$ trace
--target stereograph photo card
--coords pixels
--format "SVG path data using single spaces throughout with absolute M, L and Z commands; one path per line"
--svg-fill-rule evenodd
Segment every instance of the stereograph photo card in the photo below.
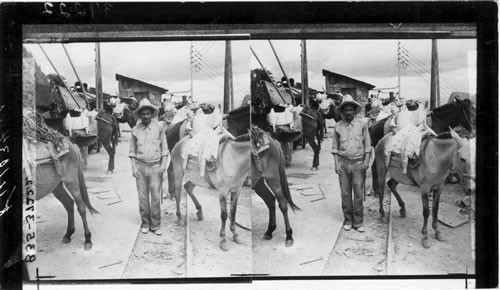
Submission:
M 109 287 L 204 287 L 355 288 L 481 288 L 498 286 L 497 126 L 498 70 L 497 4 L 493 2 L 270 2 L 170 3 L 38 2 L 34 3 L 4 3 L 0 6 L 3 40 L 0 121 L 0 172 L 1 282 L 6 288 Z

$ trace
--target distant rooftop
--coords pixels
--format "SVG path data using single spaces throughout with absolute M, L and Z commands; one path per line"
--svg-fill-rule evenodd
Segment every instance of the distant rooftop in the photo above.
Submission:
M 348 76 L 337 73 L 336 73 L 323 69 L 322 72 L 323 76 L 332 76 L 346 78 L 353 81 L 361 84 L 367 87 L 369 87 L 369 91 L 377 86 L 358 80 Z
M 162 94 L 168 92 L 168 89 L 163 88 L 146 82 L 136 79 L 122 75 L 118 74 L 115 74 L 116 80 L 118 80 L 118 81 L 122 79 L 129 80 L 141 83 L 145 85 L 159 90 L 162 91 Z

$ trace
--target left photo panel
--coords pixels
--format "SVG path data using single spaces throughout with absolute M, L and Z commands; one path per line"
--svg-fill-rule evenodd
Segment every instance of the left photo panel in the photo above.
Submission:
M 30 280 L 42 275 L 51 280 L 80 280 L 223 277 L 252 273 L 251 202 L 249 174 L 250 170 L 250 82 L 249 78 L 250 56 L 248 40 L 186 40 L 175 41 L 120 42 L 24 43 L 23 48 L 23 175 L 28 190 L 24 198 L 23 232 L 26 236 L 23 255 Z

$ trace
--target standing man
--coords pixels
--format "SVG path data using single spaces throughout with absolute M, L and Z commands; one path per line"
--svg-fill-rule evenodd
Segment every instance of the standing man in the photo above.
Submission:
M 149 99 L 145 98 L 140 101 L 139 107 L 134 111 L 135 118 L 142 120 L 132 130 L 130 142 L 129 157 L 131 158 L 132 170 L 133 175 L 136 179 L 139 202 L 139 208 L 141 219 L 141 232 L 145 234 L 151 231 L 157 235 L 161 235 L 160 225 L 161 219 L 161 182 L 163 174 L 166 168 L 167 158 L 169 153 L 165 133 L 161 124 L 153 119 L 158 113 L 158 109 L 150 103 Z
M 360 232 L 364 232 L 363 223 L 363 194 L 366 171 L 369 165 L 371 150 L 371 144 L 367 122 L 355 116 L 361 111 L 361 105 L 357 102 L 349 95 L 345 95 L 341 104 L 336 109 L 338 114 L 342 115 L 344 118 L 335 124 L 334 129 L 332 151 L 335 162 L 335 171 L 339 176 L 339 180 L 341 191 L 342 207 L 344 218 L 344 230 L 348 231 L 353 227 Z

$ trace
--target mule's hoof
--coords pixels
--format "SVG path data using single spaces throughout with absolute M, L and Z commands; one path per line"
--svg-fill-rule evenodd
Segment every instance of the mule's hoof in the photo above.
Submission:
M 318 167 L 313 167 L 312 166 L 311 171 L 317 171 L 318 169 Z
M 431 246 L 431 245 L 428 238 L 423 238 L 422 241 L 422 246 L 425 248 L 430 248 Z
M 63 237 L 62 242 L 62 243 L 66 243 L 66 244 L 71 242 L 71 238 Z
M 113 174 L 113 171 L 109 170 L 106 172 L 108 175 Z
M 172 201 L 175 201 L 175 196 L 174 195 L 170 195 L 169 199 Z
M 287 241 L 286 239 L 285 245 L 286 247 L 290 247 L 293 246 L 294 240 L 292 239 L 288 239 Z
M 403 207 L 401 210 L 400 208 L 400 215 L 402 218 L 406 217 L 406 211 Z
M 88 243 L 85 243 L 84 247 L 85 251 L 91 250 L 92 248 L 92 243 L 90 242 L 86 242 Z
M 388 222 L 388 217 L 386 216 L 384 216 L 380 218 L 380 220 L 383 224 L 387 224 Z
M 203 213 L 200 209 L 197 213 L 197 217 L 199 221 L 203 220 Z
M 234 235 L 233 236 L 234 241 L 238 244 L 242 244 L 243 242 L 241 238 L 240 239 L 239 235 L 236 234 Z
M 185 223 L 183 219 L 179 219 L 177 222 L 178 227 L 179 226 L 183 226 L 181 227 L 185 226 Z
M 437 232 L 436 231 L 435 236 L 438 241 L 445 241 L 445 239 L 442 233 L 441 232 Z
M 272 235 L 271 234 L 267 234 L 266 232 L 262 238 L 262 240 L 271 240 L 272 239 Z
M 220 248 L 224 251 L 228 251 L 229 249 L 229 248 L 228 244 L 226 240 L 222 241 L 220 243 Z

